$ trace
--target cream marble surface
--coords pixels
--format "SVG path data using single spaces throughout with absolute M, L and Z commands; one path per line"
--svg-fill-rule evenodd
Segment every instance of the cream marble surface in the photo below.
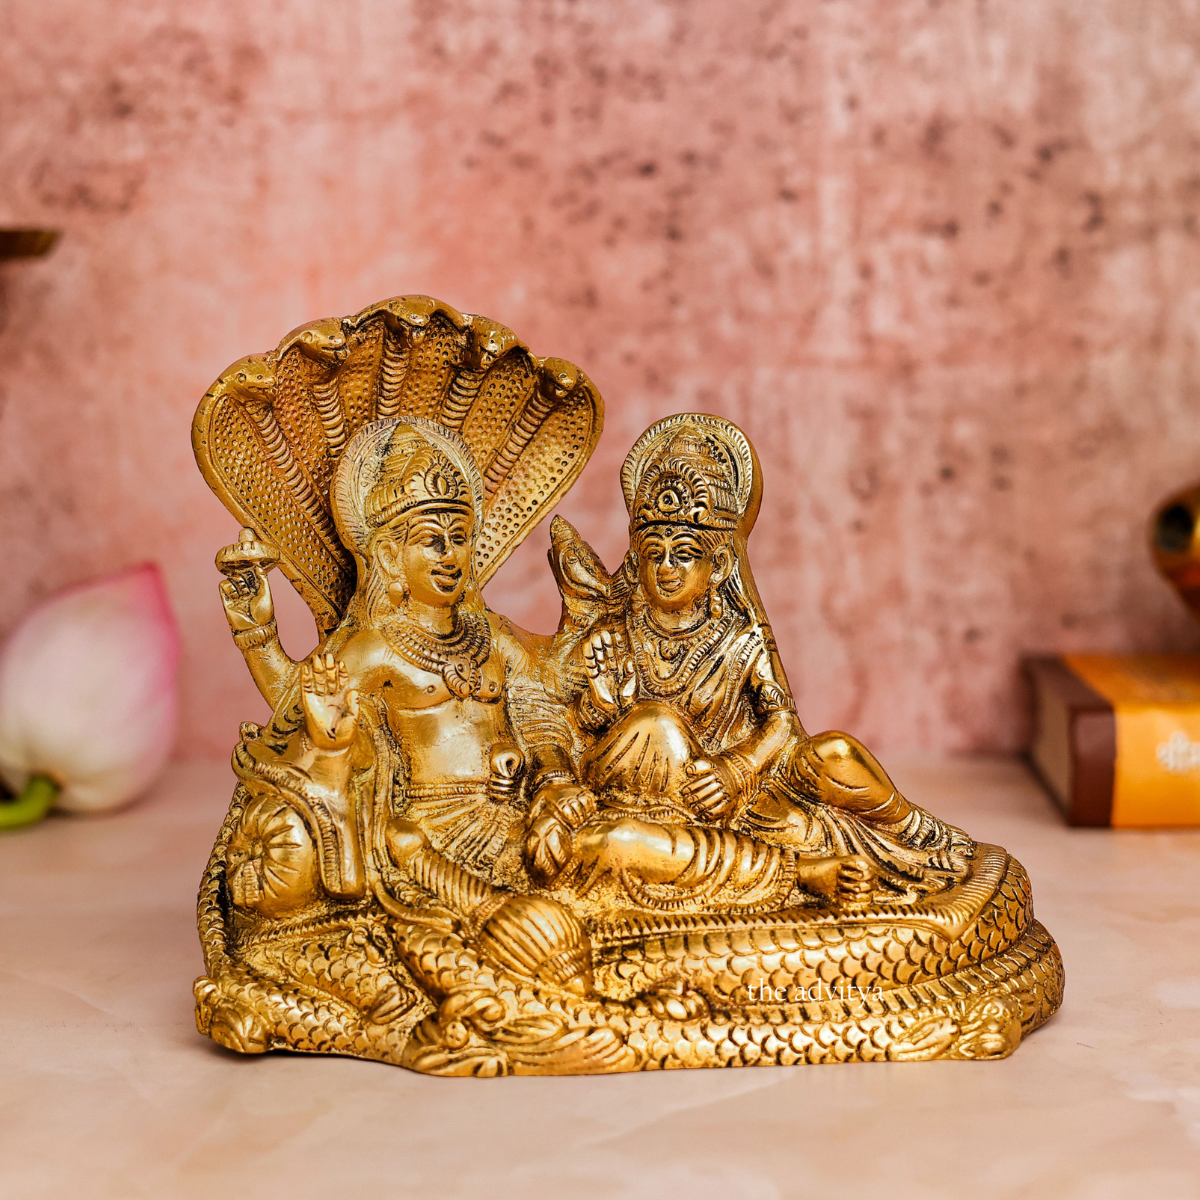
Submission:
M 1003 843 L 1028 866 L 1038 913 L 1059 941 L 1067 966 L 1067 997 L 1062 1012 L 1006 1061 L 689 1072 L 590 1079 L 435 1080 L 372 1063 L 277 1054 L 243 1060 L 196 1035 L 189 987 L 202 966 L 192 917 L 195 889 L 232 785 L 225 765 L 201 762 L 177 766 L 153 796 L 131 812 L 104 819 L 63 819 L 0 841 L 0 1196 L 25 1198 L 310 1197 L 340 1195 L 462 1197 L 774 1198 L 783 1196 L 942 1198 L 1052 1197 L 1056 1200 L 1180 1200 L 1200 1195 L 1200 834 L 1068 831 L 1019 763 L 995 761 L 900 767 L 900 786 L 980 839 Z

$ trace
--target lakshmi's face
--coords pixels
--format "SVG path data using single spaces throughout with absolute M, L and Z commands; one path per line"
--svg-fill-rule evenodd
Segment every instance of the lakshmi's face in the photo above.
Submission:
M 433 607 L 447 607 L 459 602 L 468 583 L 471 552 L 472 518 L 459 512 L 434 510 L 414 517 L 408 524 L 404 539 L 396 548 L 397 559 L 409 594 L 414 601 Z
M 643 533 L 638 544 L 638 576 L 645 596 L 654 608 L 664 611 L 684 611 L 693 607 L 708 590 L 716 568 L 713 556 L 707 553 L 699 537 L 688 528 L 664 526 Z

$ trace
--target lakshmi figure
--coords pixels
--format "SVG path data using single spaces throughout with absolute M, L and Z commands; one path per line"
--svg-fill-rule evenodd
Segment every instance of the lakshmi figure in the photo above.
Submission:
M 332 482 L 333 508 L 339 531 L 357 561 L 360 582 L 344 618 L 309 663 L 295 664 L 278 643 L 265 576 L 257 565 L 221 586 L 233 634 L 276 716 L 263 731 L 252 726 L 235 754 L 235 768 L 252 797 L 231 845 L 228 876 L 234 903 L 272 917 L 298 911 L 322 892 L 343 901 L 367 895 L 364 845 L 372 844 L 372 827 L 397 814 L 449 859 L 489 879 L 501 862 L 525 792 L 542 802 L 565 804 L 579 791 L 567 752 L 570 730 L 541 687 L 537 665 L 512 626 L 483 607 L 471 559 L 483 505 L 483 484 L 463 440 L 443 426 L 414 418 L 365 425 L 348 446 Z M 238 550 L 252 560 L 256 544 L 247 535 Z M 376 845 L 387 832 L 376 827 Z
M 564 593 L 589 590 L 578 564 L 589 562 L 593 595 L 602 598 L 595 630 L 580 640 L 587 683 L 575 701 L 575 718 L 588 743 L 580 763 L 582 780 L 599 798 L 600 808 L 572 829 L 571 813 L 544 811 L 533 824 L 528 851 L 544 879 L 572 867 L 584 884 L 606 873 L 617 874 L 640 901 L 659 904 L 685 894 L 730 903 L 779 902 L 789 883 L 850 905 L 881 899 L 909 901 L 963 878 L 973 843 L 902 796 L 872 754 L 848 733 L 808 735 L 802 727 L 750 572 L 745 542 L 757 514 L 761 490 L 758 462 L 746 437 L 729 422 L 707 415 L 683 414 L 663 420 L 644 433 L 626 460 L 621 478 L 631 521 L 631 548 L 619 577 L 607 580 L 586 547 L 565 549 L 576 535 L 564 521 L 556 525 L 553 561 Z

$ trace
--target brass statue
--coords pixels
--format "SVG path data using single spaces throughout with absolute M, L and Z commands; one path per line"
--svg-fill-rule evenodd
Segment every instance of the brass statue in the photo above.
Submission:
M 567 521 L 554 518 L 550 562 L 564 601 L 557 634 L 535 637 L 486 609 L 481 585 L 574 482 L 601 434 L 602 400 L 584 373 L 560 359 L 538 359 L 504 326 L 410 295 L 294 331 L 274 353 L 235 362 L 203 399 L 193 443 L 204 476 L 245 528 L 217 557 L 222 599 L 235 641 L 274 715 L 266 725 L 245 724 L 233 760 L 239 783 L 200 889 L 199 923 L 207 974 L 196 983 L 198 1028 L 225 1046 L 248 1054 L 275 1048 L 356 1055 L 439 1075 L 583 1074 L 669 1067 L 1006 1056 L 1060 1004 L 1063 978 L 1057 947 L 1033 916 L 1025 871 L 1000 848 L 979 844 L 902 797 L 871 753 L 847 733 L 807 734 L 800 723 L 746 554 L 762 491 L 756 454 L 735 425 L 710 415 L 684 414 L 658 422 L 633 446 L 622 473 L 632 544 L 614 576 Z M 315 613 L 323 640 L 308 660 L 293 663 L 277 639 L 267 572 L 278 565 Z

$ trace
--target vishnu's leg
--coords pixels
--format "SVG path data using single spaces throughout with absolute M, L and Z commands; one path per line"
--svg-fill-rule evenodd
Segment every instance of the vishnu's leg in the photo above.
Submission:
M 696 853 L 695 843 L 686 828 L 659 824 L 630 818 L 615 821 L 600 822 L 587 826 L 576 837 L 576 847 L 587 875 L 631 872 L 648 883 L 669 883 L 677 881 L 691 865 Z
M 606 872 L 631 874 L 648 883 L 678 885 L 684 889 L 707 888 L 719 884 L 741 889 L 755 886 L 778 869 L 783 861 L 780 849 L 734 831 L 623 818 L 589 824 L 576 836 L 576 847 L 586 875 L 594 878 Z
M 878 873 L 870 859 L 860 855 L 800 859 L 791 869 L 778 848 L 741 834 L 693 826 L 667 825 L 627 818 L 588 826 L 579 834 L 577 845 L 587 880 L 606 874 L 633 876 L 647 883 L 674 885 L 682 896 L 692 891 L 701 893 L 716 905 L 756 903 L 773 894 L 784 880 L 841 905 L 858 908 L 871 902 Z

